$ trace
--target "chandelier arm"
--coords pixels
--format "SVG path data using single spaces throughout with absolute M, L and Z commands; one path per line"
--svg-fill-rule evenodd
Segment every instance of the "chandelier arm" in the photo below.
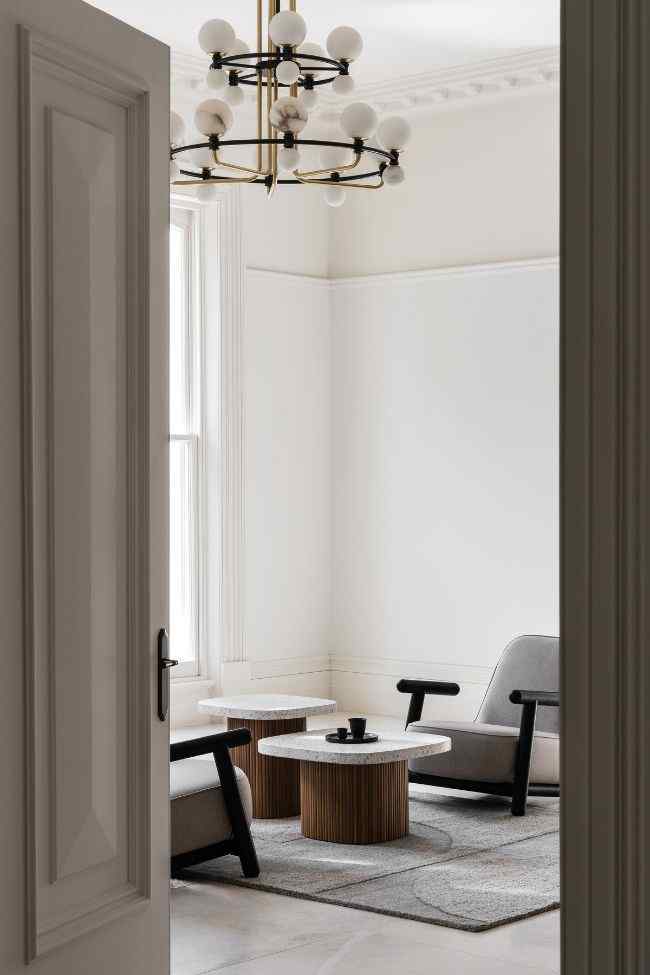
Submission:
M 381 189 L 384 185 L 383 174 L 383 170 L 379 170 L 375 172 L 360 174 L 354 177 L 342 177 L 336 180 L 332 179 L 306 179 L 302 177 L 296 172 L 293 174 L 296 178 L 297 182 L 303 185 L 313 185 L 329 187 L 336 186 L 343 184 L 345 188 L 358 189 Z M 356 182 L 361 179 L 370 178 L 375 176 L 379 176 L 379 182 L 375 184 Z
M 181 170 L 181 174 L 196 178 L 185 180 L 175 180 L 172 185 L 183 186 L 204 186 L 211 183 L 231 183 L 229 184 L 242 183 L 263 182 L 256 174 L 251 177 L 221 177 L 217 176 L 208 178 L 198 177 L 189 171 Z
M 362 157 L 361 152 L 357 152 L 355 161 L 349 164 L 335 167 L 329 167 L 312 171 L 299 172 L 297 169 L 292 174 L 298 178 L 305 177 L 308 178 L 336 172 L 340 173 L 345 171 L 349 171 L 358 167 Z
M 264 169 L 253 168 L 226 162 L 220 159 L 216 149 L 213 153 L 215 164 L 225 168 L 247 173 L 254 174 L 261 177 L 268 175 L 268 174 Z

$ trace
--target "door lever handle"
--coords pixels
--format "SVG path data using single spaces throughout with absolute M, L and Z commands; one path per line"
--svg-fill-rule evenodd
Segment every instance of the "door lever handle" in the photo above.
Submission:
M 178 664 L 177 660 L 173 659 L 168 656 L 168 646 L 169 640 L 167 632 L 165 628 L 160 628 L 158 635 L 158 716 L 160 720 L 164 722 L 167 718 L 169 707 L 170 688 L 169 687 L 170 669 Z

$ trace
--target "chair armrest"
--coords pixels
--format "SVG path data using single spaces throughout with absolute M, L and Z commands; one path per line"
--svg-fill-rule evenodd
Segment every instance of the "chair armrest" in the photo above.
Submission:
M 560 699 L 559 692 L 553 691 L 548 691 L 522 690 L 518 689 L 512 691 L 509 699 L 514 704 L 529 705 L 534 703 L 541 706 L 560 707 Z
M 421 719 L 425 695 L 430 694 L 450 696 L 455 696 L 459 694 L 460 688 L 458 684 L 450 682 L 410 679 L 401 679 L 396 685 L 398 692 L 411 694 L 411 698 L 406 722 L 406 726 Z
M 399 692 L 412 694 L 416 693 L 455 696 L 459 695 L 460 689 L 458 684 L 450 682 L 409 679 L 401 679 L 396 686 Z
M 252 738 L 250 732 L 247 728 L 234 729 L 195 739 L 177 742 L 170 744 L 170 761 L 172 762 L 207 754 L 212 754 L 216 752 L 222 752 L 230 748 L 248 744 Z

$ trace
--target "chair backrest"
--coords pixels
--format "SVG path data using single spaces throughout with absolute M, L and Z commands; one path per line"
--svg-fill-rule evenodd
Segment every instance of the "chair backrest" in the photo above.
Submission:
M 494 672 L 476 720 L 494 725 L 518 726 L 521 719 L 521 706 L 512 704 L 509 700 L 510 693 L 515 689 L 559 691 L 559 638 L 553 636 L 535 635 L 522 635 L 512 640 L 505 649 Z M 559 707 L 538 707 L 536 727 L 541 731 L 559 733 Z

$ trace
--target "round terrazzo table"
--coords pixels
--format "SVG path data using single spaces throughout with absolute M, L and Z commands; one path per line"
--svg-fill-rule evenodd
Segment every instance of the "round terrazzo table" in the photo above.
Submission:
M 228 729 L 246 727 L 251 733 L 250 744 L 232 749 L 232 762 L 244 771 L 251 785 L 254 818 L 283 818 L 297 815 L 300 810 L 300 790 L 299 767 L 295 762 L 276 757 L 268 757 L 258 751 L 258 741 L 263 738 L 306 730 L 306 716 L 335 712 L 337 703 L 332 700 L 292 695 L 264 694 L 248 694 L 208 699 L 199 702 L 199 708 L 202 712 L 226 717 Z
M 294 761 L 300 768 L 300 793 L 301 827 L 304 836 L 319 840 L 351 844 L 368 844 L 397 839 L 408 833 L 408 759 L 442 753 L 451 750 L 451 739 L 443 736 L 407 733 L 380 734 L 378 742 L 369 744 L 350 744 L 330 743 L 325 740 L 326 729 L 263 738 L 256 743 L 260 754 Z

